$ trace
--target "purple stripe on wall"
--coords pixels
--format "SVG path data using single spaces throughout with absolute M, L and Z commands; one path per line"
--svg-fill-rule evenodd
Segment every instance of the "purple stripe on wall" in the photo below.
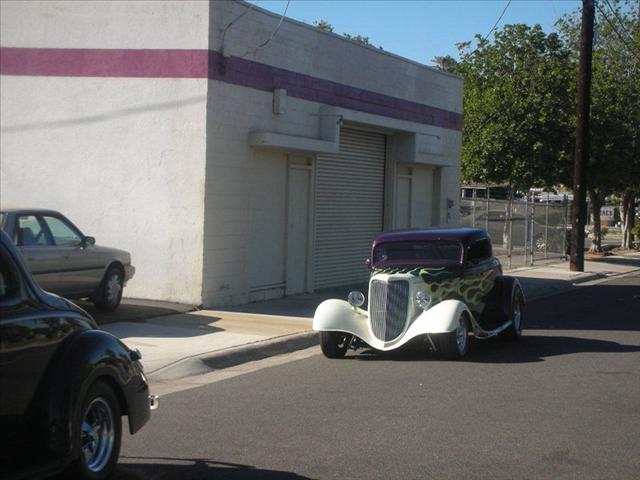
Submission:
M 65 49 L 29 48 L 14 48 L 2 47 L 0 51 L 0 75 L 46 76 L 160 78 L 206 78 L 265 91 L 272 91 L 277 88 L 286 89 L 289 96 L 325 104 L 383 116 L 460 131 L 463 123 L 461 114 L 346 85 L 236 57 L 223 57 L 219 52 L 203 50 Z

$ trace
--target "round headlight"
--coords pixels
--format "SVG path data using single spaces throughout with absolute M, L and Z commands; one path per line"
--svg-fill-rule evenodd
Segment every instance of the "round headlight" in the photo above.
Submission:
M 418 306 L 422 309 L 425 310 L 429 309 L 432 303 L 432 298 L 426 292 L 422 291 L 417 291 L 415 297 L 415 301 Z
M 348 302 L 351 306 L 356 307 L 360 307 L 364 304 L 365 300 L 365 298 L 364 294 L 358 291 L 353 291 L 349 293 L 348 298 Z

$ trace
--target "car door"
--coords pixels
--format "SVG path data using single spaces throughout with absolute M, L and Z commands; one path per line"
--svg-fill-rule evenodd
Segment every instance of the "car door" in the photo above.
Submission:
M 486 297 L 493 287 L 495 279 L 500 273 L 500 265 L 492 255 L 492 250 L 490 241 L 487 237 L 473 242 L 467 249 L 463 277 L 463 285 L 461 289 L 464 295 L 464 301 L 470 309 L 475 315 L 479 315 L 484 309 Z
M 87 244 L 84 240 L 84 235 L 70 222 L 63 217 L 52 215 L 42 215 L 42 220 L 50 233 L 56 250 L 61 258 L 60 279 L 61 291 L 70 296 L 92 293 L 97 287 L 100 282 L 104 269 L 103 263 L 100 258 L 95 246 Z
M 45 225 L 36 215 L 28 214 L 20 214 L 16 216 L 14 230 L 14 242 L 22 254 L 34 279 L 42 289 L 56 293 L 60 293 L 60 260 L 52 239 Z

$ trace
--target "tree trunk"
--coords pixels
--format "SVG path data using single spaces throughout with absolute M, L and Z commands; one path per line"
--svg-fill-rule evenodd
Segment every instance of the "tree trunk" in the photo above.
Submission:
M 592 220 L 593 230 L 591 238 L 591 245 L 589 251 L 591 253 L 602 253 L 601 222 L 600 213 L 602 205 L 602 199 L 600 194 L 593 189 L 589 189 L 588 192 L 592 210 Z
M 631 229 L 633 229 L 635 217 L 635 199 L 633 195 L 626 191 L 621 194 L 620 207 L 622 238 L 621 248 L 630 250 L 632 241 Z

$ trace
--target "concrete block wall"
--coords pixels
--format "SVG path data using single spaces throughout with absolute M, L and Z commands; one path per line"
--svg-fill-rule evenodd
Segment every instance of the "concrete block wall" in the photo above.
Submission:
M 125 290 L 125 296 L 201 304 L 204 196 L 207 78 L 175 78 L 150 75 L 146 78 L 125 75 L 131 69 L 145 73 L 140 63 L 124 64 L 123 57 L 133 49 L 208 49 L 209 6 L 203 1 L 141 2 L 79 1 L 26 1 L 0 2 L 0 46 L 4 49 L 34 49 L 28 53 L 45 58 L 43 65 L 26 65 L 29 75 L 0 75 L 0 201 L 3 206 L 45 207 L 60 210 L 100 244 L 129 250 L 138 272 Z M 83 49 L 109 49 L 118 63 L 113 71 L 95 59 L 106 52 Z M 58 60 L 52 65 L 45 62 L 53 54 Z M 65 65 L 75 70 L 65 74 Z M 90 74 L 79 73 L 85 67 Z

